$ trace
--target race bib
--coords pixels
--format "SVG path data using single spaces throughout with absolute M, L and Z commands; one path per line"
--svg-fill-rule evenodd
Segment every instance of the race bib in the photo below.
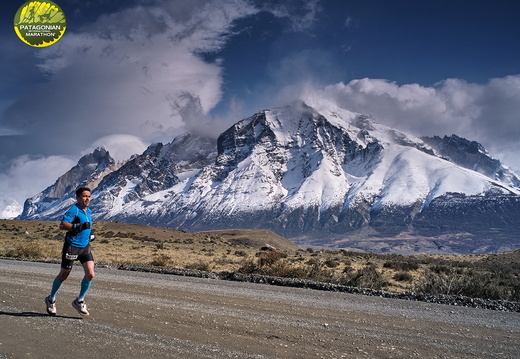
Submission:
M 68 260 L 77 260 L 78 258 L 78 254 L 65 253 L 65 258 Z

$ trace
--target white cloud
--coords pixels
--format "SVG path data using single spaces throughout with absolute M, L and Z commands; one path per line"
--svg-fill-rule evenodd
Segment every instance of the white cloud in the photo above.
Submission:
M 25 122 L 24 131 L 31 133 L 43 123 L 61 127 L 72 133 L 77 127 L 89 127 L 89 133 L 95 136 L 117 133 L 126 133 L 150 139 L 165 133 L 175 134 L 182 131 L 183 124 L 182 118 L 176 105 L 181 94 L 188 92 L 199 98 L 203 110 L 207 111 L 219 101 L 221 94 L 221 69 L 217 66 L 206 63 L 190 52 L 181 44 L 176 45 L 168 42 L 164 35 L 158 35 L 151 41 L 144 39 L 134 41 L 122 40 L 115 42 L 83 35 L 70 35 L 62 48 L 61 58 L 47 57 L 40 67 L 53 74 L 51 80 L 22 99 L 8 111 L 7 123 L 12 127 L 21 125 L 19 118 L 29 119 L 40 118 L 38 122 Z M 28 107 L 24 105 L 32 98 L 35 106 Z M 93 138 L 85 138 L 85 142 L 90 142 Z
M 517 155 L 520 142 L 520 83 L 520 74 L 491 80 L 485 85 L 472 84 L 458 79 L 450 79 L 443 81 L 432 87 L 426 87 L 415 84 L 398 85 L 386 80 L 366 78 L 352 81 L 347 84 L 341 83 L 328 86 L 319 92 L 321 96 L 332 99 L 339 105 L 349 110 L 374 116 L 378 122 L 418 135 L 449 135 L 454 134 L 482 143 L 492 156 L 500 159 L 515 170 L 520 172 L 520 159 Z
M 220 63 L 206 63 L 196 52 L 203 51 L 215 51 L 221 48 L 230 34 L 230 27 L 234 20 L 257 11 L 246 2 L 234 1 L 199 1 L 197 6 L 180 3 L 174 6 L 139 6 L 102 16 L 94 23 L 75 33 L 71 30 L 57 45 L 40 50 L 38 54 L 40 60 L 39 69 L 47 75 L 48 82 L 41 84 L 16 101 L 4 114 L 2 127 L 37 138 L 29 142 L 35 146 L 45 146 L 38 138 L 52 136 L 57 150 L 65 151 L 85 147 L 98 138 L 116 133 L 138 136 L 145 141 L 153 141 L 156 137 L 174 136 L 186 130 L 182 105 L 186 93 L 196 99 L 204 115 L 220 101 L 222 94 L 222 69 Z M 72 141 L 55 134 L 54 128 L 59 128 L 61 133 L 72 134 L 82 128 L 89 129 Z
M 292 30 L 297 32 L 306 31 L 313 27 L 317 20 L 317 16 L 322 10 L 318 0 L 292 0 L 278 1 L 264 0 L 260 2 L 263 11 L 269 12 L 276 17 L 289 21 Z

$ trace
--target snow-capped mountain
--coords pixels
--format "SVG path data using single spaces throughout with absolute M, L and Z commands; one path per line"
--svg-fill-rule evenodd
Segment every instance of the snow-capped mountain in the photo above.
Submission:
M 83 186 L 87 186 L 91 188 L 95 188 L 107 174 L 111 173 L 117 169 L 117 165 L 114 160 L 104 148 L 98 148 L 93 153 L 83 156 L 73 168 L 57 179 L 55 183 L 40 193 L 33 197 L 26 200 L 24 204 L 24 208 L 20 218 L 39 219 L 57 219 L 62 217 L 54 214 L 61 211 L 75 203 L 75 192 L 78 187 Z
M 512 170 L 502 165 L 500 161 L 489 156 L 489 155 L 482 145 L 475 141 L 471 141 L 454 135 L 441 138 L 437 136 L 431 137 L 422 137 L 423 140 L 434 149 L 436 153 L 446 158 L 450 161 L 466 168 L 468 168 L 492 178 L 514 186 L 520 188 L 520 180 Z
M 142 155 L 136 157 L 129 161 L 117 171 L 107 176 L 96 189 L 96 202 L 93 206 L 97 219 L 128 221 L 131 217 L 133 222 L 142 223 L 152 223 L 156 225 L 162 225 L 161 220 L 147 219 L 143 217 L 139 219 L 142 215 L 146 216 L 145 211 L 141 214 L 130 208 L 137 204 L 146 208 L 152 203 L 160 204 L 161 200 L 157 200 L 155 196 L 167 195 L 170 190 L 197 173 L 203 168 L 215 161 L 216 153 L 216 144 L 214 140 L 198 137 L 187 134 L 176 138 L 170 143 L 166 145 L 159 143 L 151 145 Z M 169 208 L 164 208 L 167 213 Z
M 379 124 L 373 118 L 324 103 L 310 107 L 301 101 L 288 106 L 264 111 L 238 122 L 219 136 L 216 144 L 210 140 L 188 135 L 176 139 L 168 145 L 155 144 L 117 170 L 105 176 L 94 191 L 92 208 L 97 220 L 113 220 L 198 230 L 229 228 L 267 228 L 287 237 L 301 245 L 337 248 L 352 248 L 380 251 L 417 252 L 486 252 L 520 247 L 517 239 L 520 232 L 520 192 L 518 176 L 490 157 L 481 146 L 458 137 L 421 139 Z M 55 218 L 62 214 L 49 206 L 41 206 L 35 211 L 24 211 L 22 218 Z M 27 210 L 42 201 L 37 197 L 25 205 Z
M 14 199 L 11 202 L 5 201 L 0 200 L 0 208 L 4 208 L 0 213 L 0 218 L 7 219 L 13 219 L 15 218 L 21 213 L 23 209 L 18 202 Z
M 26 200 L 23 213 L 18 218 L 27 219 L 58 220 L 63 215 L 65 208 L 75 203 L 75 189 L 81 186 L 89 186 L 96 195 L 97 208 L 106 211 L 104 217 L 115 215 L 127 205 L 140 200 L 148 195 L 170 188 L 181 179 L 197 173 L 204 166 L 214 162 L 216 155 L 216 141 L 187 134 L 174 139 L 171 143 L 165 145 L 158 143 L 149 146 L 143 154 L 131 158 L 118 167 L 108 152 L 102 148 L 98 148 L 94 152 L 81 158 L 76 166 L 58 179 L 54 184 L 35 196 Z M 101 214 L 97 213 L 97 219 L 101 218 Z

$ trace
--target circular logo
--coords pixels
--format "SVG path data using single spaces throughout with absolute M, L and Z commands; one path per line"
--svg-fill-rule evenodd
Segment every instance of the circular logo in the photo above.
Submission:
M 58 5 L 51 1 L 28 1 L 19 8 L 15 15 L 14 22 L 14 29 L 19 38 L 28 45 L 35 47 L 44 47 L 52 45 L 61 39 L 66 29 L 66 20 L 64 12 Z

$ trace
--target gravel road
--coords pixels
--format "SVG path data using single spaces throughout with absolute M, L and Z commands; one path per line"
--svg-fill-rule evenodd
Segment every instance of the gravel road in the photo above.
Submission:
M 58 264 L 0 260 L 0 359 L 13 358 L 231 358 L 408 358 L 520 358 L 520 313 L 488 310 L 341 293 L 159 274 L 123 271 L 97 267 L 97 274 L 87 298 L 91 316 L 82 319 L 70 304 L 77 294 L 83 270 L 76 266 L 58 294 L 58 317 L 46 316 L 43 300 L 59 268 Z

